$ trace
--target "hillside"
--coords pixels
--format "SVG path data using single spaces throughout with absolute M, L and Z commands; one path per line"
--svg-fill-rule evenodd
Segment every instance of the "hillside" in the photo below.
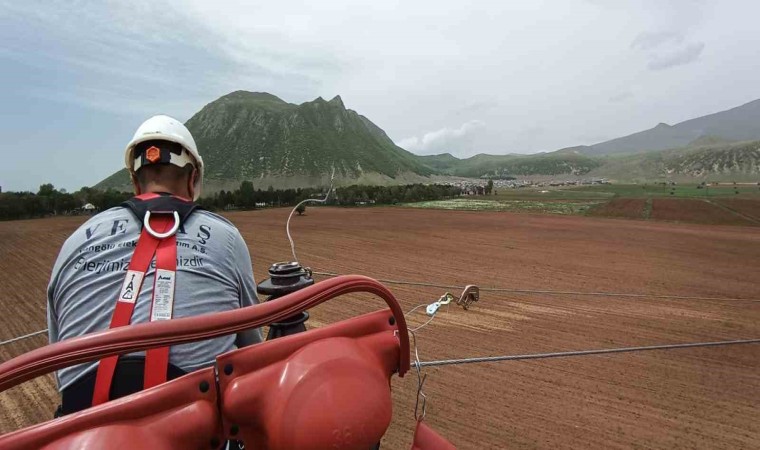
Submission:
M 638 153 L 683 147 L 700 138 L 709 137 L 715 139 L 733 141 L 747 141 L 760 139 L 760 100 L 756 100 L 735 108 L 682 122 L 672 126 L 664 123 L 659 124 L 653 128 L 626 136 L 589 146 L 577 147 L 578 151 L 584 154 L 593 156 L 629 153 Z
M 592 178 L 609 178 L 619 182 L 668 180 L 753 181 L 760 181 L 760 141 L 751 141 L 732 143 L 711 136 L 694 141 L 688 146 L 660 151 L 635 154 L 600 156 L 592 157 L 581 154 L 578 147 L 565 149 L 557 152 L 531 155 L 488 155 L 482 154 L 461 160 L 449 154 L 419 157 L 427 166 L 441 174 L 464 177 L 529 177 L 535 175 L 548 175 L 560 178 L 577 176 Z
M 760 141 L 748 141 L 738 143 L 694 146 L 640 154 L 615 156 L 600 158 L 602 164 L 588 174 L 592 176 L 606 177 L 621 181 L 653 181 L 667 179 L 671 180 L 732 181 L 760 181 Z
M 434 171 L 421 163 L 416 156 L 396 146 L 385 132 L 368 119 L 345 107 L 339 95 L 328 102 L 321 98 L 298 105 L 288 103 L 271 94 L 238 91 L 224 96 L 209 104 L 187 121 L 186 125 L 193 135 L 206 163 L 206 180 L 210 190 L 236 186 L 243 180 L 251 180 L 259 187 L 293 187 L 318 185 L 328 179 L 334 166 L 338 180 L 348 182 L 363 182 L 375 184 L 422 180 Z M 105 179 L 97 187 L 121 187 L 129 181 L 124 170 Z
M 754 179 L 758 177 L 757 142 L 760 138 L 760 100 L 756 100 L 735 108 L 682 122 L 673 126 L 662 123 L 648 130 L 589 146 L 583 145 L 564 148 L 554 152 L 529 155 L 479 155 L 461 160 L 449 154 L 419 157 L 421 161 L 433 170 L 450 175 L 469 177 L 492 176 L 571 175 L 585 175 L 623 180 L 653 180 L 676 177 L 701 179 L 707 177 L 726 179 Z
M 470 158 L 460 159 L 448 153 L 429 156 L 417 156 L 395 145 L 385 132 L 367 118 L 345 107 L 339 95 L 329 101 L 320 98 L 297 105 L 285 102 L 272 94 L 236 91 L 209 103 L 186 123 L 196 140 L 206 163 L 206 192 L 237 188 L 242 180 L 251 180 L 258 189 L 325 185 L 334 166 L 338 184 L 400 184 L 431 181 L 430 175 L 466 177 L 590 176 L 621 180 L 696 179 L 755 180 L 758 176 L 757 140 L 760 136 L 760 99 L 726 111 L 686 121 L 673 126 L 661 124 L 649 130 L 590 146 L 569 147 L 551 153 L 495 155 L 479 154 Z M 101 181 L 96 187 L 130 188 L 126 171 L 122 170 Z
M 449 154 L 427 156 L 419 157 L 426 165 L 442 174 L 466 177 L 472 177 L 491 176 L 495 177 L 541 175 L 582 175 L 597 167 L 601 164 L 597 159 L 574 153 L 543 153 L 531 155 L 493 155 L 481 154 L 465 159 L 459 159 Z

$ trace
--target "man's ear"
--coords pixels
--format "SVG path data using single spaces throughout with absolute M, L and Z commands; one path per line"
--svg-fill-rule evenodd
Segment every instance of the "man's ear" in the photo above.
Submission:
M 140 186 L 135 173 L 131 171 L 130 176 L 131 180 L 135 194 L 136 195 L 141 195 L 141 191 Z
M 194 168 L 189 177 L 188 180 L 187 192 L 189 193 L 189 200 L 193 200 L 195 196 L 194 194 L 195 188 L 195 182 L 197 178 L 198 174 L 198 170 Z

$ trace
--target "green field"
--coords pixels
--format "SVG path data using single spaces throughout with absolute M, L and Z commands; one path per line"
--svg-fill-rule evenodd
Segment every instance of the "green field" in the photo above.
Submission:
M 525 212 L 570 215 L 584 215 L 590 211 L 604 206 L 612 199 L 637 198 L 650 198 L 719 199 L 734 198 L 760 200 L 760 187 L 753 185 L 725 185 L 697 188 L 697 184 L 669 186 L 652 184 L 644 185 L 618 185 L 610 184 L 606 185 L 509 189 L 510 188 L 497 189 L 494 195 L 463 197 L 447 200 L 421 202 L 402 204 L 403 207 L 456 210 Z M 651 200 L 647 204 L 651 210 Z
M 704 198 L 713 197 L 724 197 L 728 196 L 745 198 L 750 197 L 760 198 L 760 188 L 756 185 L 729 185 L 707 186 L 697 189 L 697 183 L 672 186 L 666 186 L 655 184 L 628 184 L 614 185 L 616 184 L 572 187 L 566 189 L 581 195 L 581 193 L 594 194 L 606 194 L 613 196 L 631 198 L 668 197 Z
M 486 197 L 468 197 L 445 200 L 418 202 L 399 205 L 403 207 L 453 210 L 494 211 L 525 212 L 560 214 L 566 215 L 575 214 L 583 214 L 591 208 L 605 202 L 603 200 L 591 201 L 569 201 L 553 200 L 543 201 L 535 199 L 520 200 L 514 199 L 509 200 L 497 199 L 498 196 L 490 196 Z
M 497 189 L 495 195 L 480 196 L 474 197 L 486 200 L 506 200 L 537 200 L 541 201 L 546 200 L 589 201 L 602 201 L 612 197 L 616 194 L 615 193 L 600 191 L 580 191 L 575 189 L 567 188 L 548 187 L 544 188 Z

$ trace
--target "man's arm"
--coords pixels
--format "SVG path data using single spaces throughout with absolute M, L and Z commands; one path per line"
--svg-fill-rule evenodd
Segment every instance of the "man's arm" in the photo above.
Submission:
M 50 281 L 47 291 L 47 321 L 48 329 L 49 343 L 54 343 L 58 341 L 57 313 L 56 313 L 54 300 L 55 296 L 55 273 Z
M 251 259 L 248 248 L 241 235 L 236 230 L 234 238 L 233 236 L 232 255 L 231 261 L 238 279 L 238 283 L 240 306 L 245 307 L 260 303 L 256 293 L 256 283 L 254 278 Z M 237 347 L 242 347 L 261 342 L 263 341 L 260 328 L 244 330 L 237 334 L 236 343 Z
M 49 343 L 56 343 L 59 339 L 59 333 L 57 313 L 57 291 L 58 279 L 64 263 L 69 253 L 69 239 L 65 241 L 60 250 L 51 272 L 50 280 L 47 289 L 47 318 Z
M 67 248 L 70 240 L 67 240 L 60 250 L 51 272 L 50 280 L 47 289 L 47 311 L 46 311 L 48 330 L 49 343 L 52 344 L 59 341 L 59 332 L 57 310 L 57 291 L 58 279 L 68 252 Z M 58 378 L 58 372 L 55 372 L 56 383 L 60 387 L 60 381 Z

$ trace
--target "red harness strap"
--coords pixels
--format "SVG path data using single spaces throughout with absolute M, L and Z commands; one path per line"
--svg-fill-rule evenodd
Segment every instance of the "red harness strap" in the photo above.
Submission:
M 154 236 L 144 227 L 129 265 L 126 276 L 122 285 L 109 328 L 123 327 L 130 324 L 135 304 L 140 292 L 146 274 L 150 267 L 154 254 L 156 255 L 156 267 L 150 320 L 167 320 L 172 318 L 176 264 L 176 238 L 174 234 L 162 240 Z M 146 354 L 144 388 L 148 388 L 165 382 L 169 356 L 169 346 L 148 350 Z M 104 403 L 109 400 L 112 381 L 119 356 L 111 356 L 103 359 L 98 364 L 92 406 Z M 174 218 L 162 214 L 150 220 L 151 228 L 158 233 L 163 233 L 171 229 L 174 224 Z
M 172 318 L 176 270 L 176 236 L 174 234 L 160 242 L 156 251 L 156 271 L 154 279 L 153 299 L 151 307 L 150 321 L 167 320 Z M 147 350 L 146 354 L 144 378 L 144 385 L 145 389 L 164 383 L 166 379 L 169 360 L 169 346 Z

